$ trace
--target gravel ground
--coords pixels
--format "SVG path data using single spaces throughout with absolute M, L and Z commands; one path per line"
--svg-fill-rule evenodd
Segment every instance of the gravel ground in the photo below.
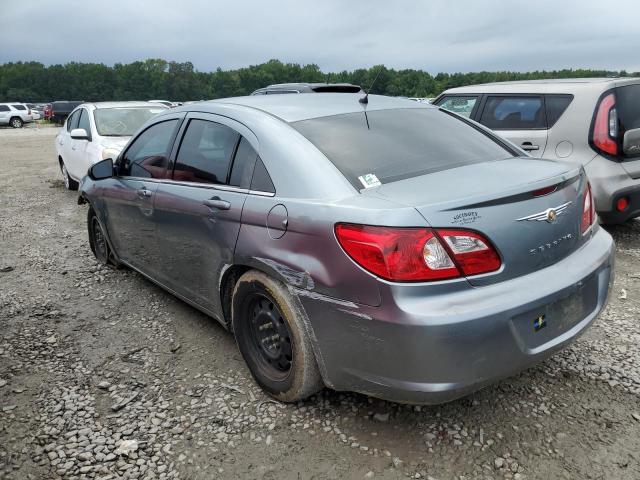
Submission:
M 56 163 L 53 141 L 57 128 L 0 129 L 0 479 L 90 478 L 231 479 L 360 479 L 364 478 L 493 479 L 639 479 L 640 471 L 640 221 L 609 229 L 617 241 L 617 277 L 609 306 L 589 332 L 569 348 L 539 366 L 461 400 L 437 407 L 412 407 L 380 401 L 360 395 L 324 391 L 306 402 L 288 406 L 268 399 L 252 381 L 231 336 L 214 321 L 167 294 L 133 271 L 108 269 L 95 263 L 86 239 L 86 206 L 77 206 L 75 194 L 64 190 Z

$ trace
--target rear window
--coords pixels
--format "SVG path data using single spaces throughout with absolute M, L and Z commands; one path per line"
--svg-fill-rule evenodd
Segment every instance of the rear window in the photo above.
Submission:
M 329 159 L 357 189 L 391 182 L 466 165 L 513 157 L 513 153 L 481 131 L 452 115 L 434 108 L 407 108 L 367 112 L 369 128 L 364 113 L 354 113 L 324 117 L 294 122 L 290 124 L 326 155 Z
M 620 126 L 623 132 L 633 129 L 640 128 L 640 85 L 628 85 L 630 86 L 618 87 L 616 93 L 617 99 L 616 103 L 619 113 Z
M 546 125 L 545 112 L 542 97 L 532 96 L 489 96 L 483 111 L 480 122 L 489 128 L 498 130 L 502 129 L 506 130 L 527 129 L 545 129 Z

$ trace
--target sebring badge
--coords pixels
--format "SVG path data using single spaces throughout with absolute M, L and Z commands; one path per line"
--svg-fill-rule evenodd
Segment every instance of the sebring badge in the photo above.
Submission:
M 565 203 L 555 207 L 547 209 L 541 212 L 517 219 L 517 221 L 546 221 L 549 223 L 554 223 L 557 219 L 572 203 L 571 201 Z

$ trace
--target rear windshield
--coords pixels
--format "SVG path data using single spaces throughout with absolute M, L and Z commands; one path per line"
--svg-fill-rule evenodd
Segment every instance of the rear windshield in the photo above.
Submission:
M 97 132 L 103 136 L 131 136 L 135 132 L 148 120 L 156 115 L 165 111 L 166 109 L 162 107 L 140 107 L 124 108 L 121 107 L 117 108 L 109 108 L 95 109 L 94 116 Z
M 640 84 L 619 87 L 616 92 L 617 100 L 616 102 L 619 113 L 620 124 L 622 131 L 627 131 L 633 129 L 640 128 Z
M 367 112 L 367 119 L 363 113 L 351 113 L 294 122 L 290 124 L 326 155 L 351 183 L 358 189 L 374 186 L 461 166 L 513 157 L 513 153 L 485 134 L 453 115 L 434 108 L 407 108 Z

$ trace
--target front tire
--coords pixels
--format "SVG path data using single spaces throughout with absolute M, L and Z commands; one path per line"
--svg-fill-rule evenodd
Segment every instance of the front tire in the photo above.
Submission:
M 274 280 L 262 272 L 252 270 L 241 276 L 234 288 L 232 303 L 232 326 L 238 346 L 256 382 L 269 394 L 280 401 L 293 402 L 307 398 L 320 390 L 323 385 L 309 336 L 303 322 L 303 314 L 297 299 L 293 297 L 282 283 Z
M 17 117 L 13 117 L 10 121 L 10 124 L 12 128 L 22 128 L 24 124 L 23 120 L 21 118 Z
M 113 255 L 106 238 L 105 234 L 94 210 L 90 207 L 87 218 L 89 241 L 91 249 L 96 259 L 99 262 L 104 265 L 111 265 L 117 268 L 121 265 L 120 264 Z
M 66 190 L 76 191 L 79 187 L 79 183 L 70 177 L 69 173 L 63 160 L 60 160 L 60 166 L 63 179 Z

